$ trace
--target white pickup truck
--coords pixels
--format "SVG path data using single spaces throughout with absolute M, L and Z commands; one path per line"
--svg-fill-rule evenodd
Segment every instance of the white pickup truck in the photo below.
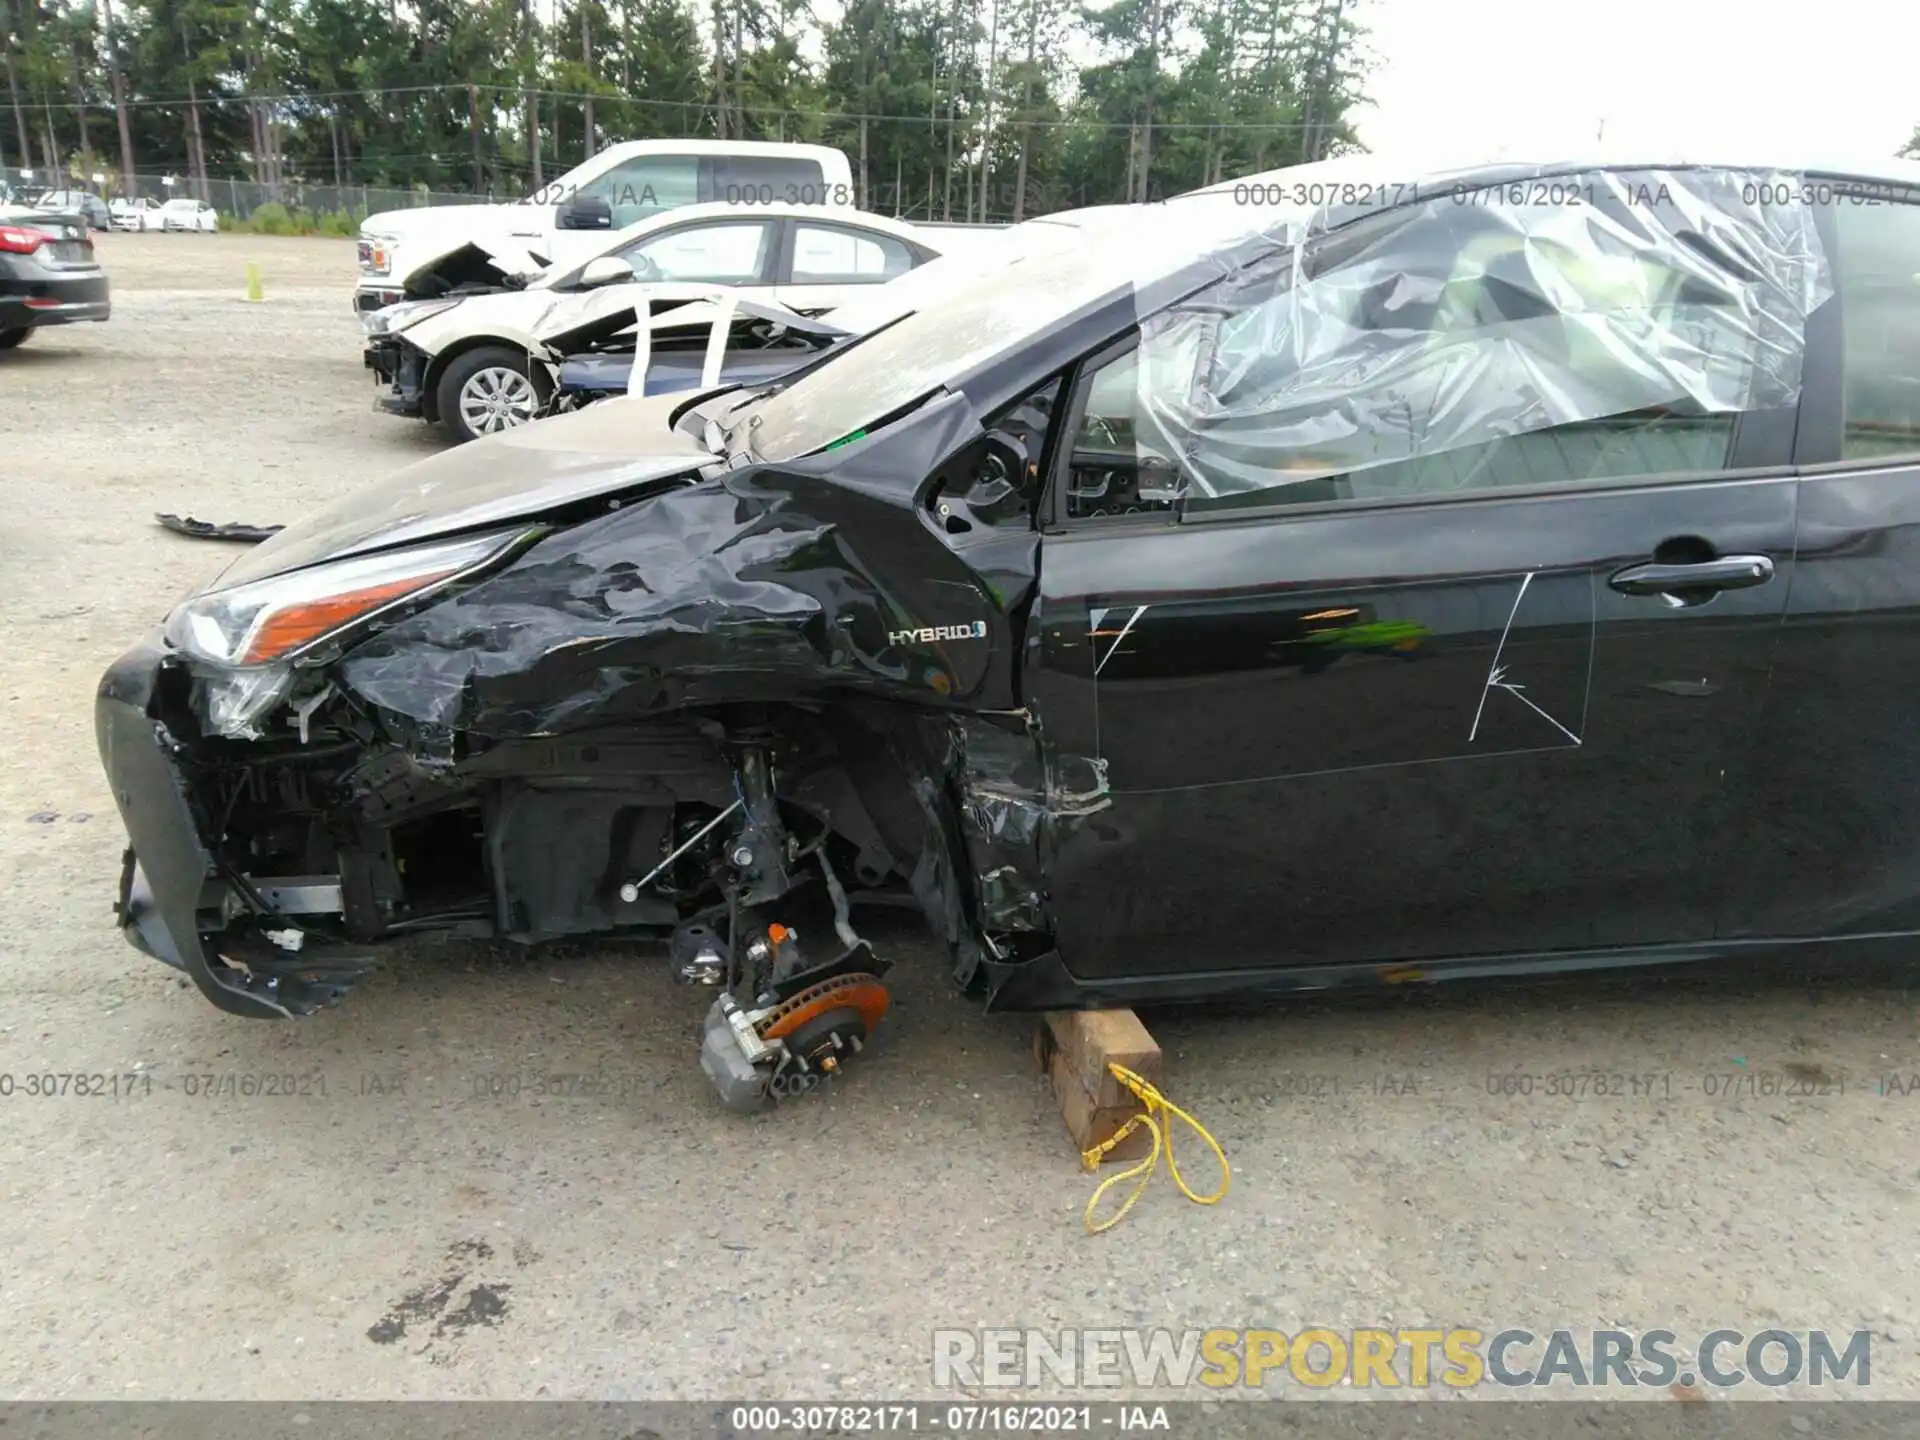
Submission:
M 610 234 L 660 212 L 691 204 L 852 206 L 857 199 L 847 156 L 835 149 L 818 145 L 747 141 L 655 139 L 613 144 L 522 200 L 501 204 L 451 204 L 386 211 L 369 216 L 359 231 L 359 276 L 354 305 L 362 317 L 406 298 L 404 279 L 423 260 L 450 252 L 466 241 L 482 242 L 487 250 L 523 250 L 543 264 L 568 265 L 598 252 Z

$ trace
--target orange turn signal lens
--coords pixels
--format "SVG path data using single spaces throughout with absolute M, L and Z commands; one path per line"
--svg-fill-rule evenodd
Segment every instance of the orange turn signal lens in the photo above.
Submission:
M 427 598 L 509 554 L 516 544 L 538 532 L 526 530 L 459 538 L 411 548 L 378 552 L 287 571 L 192 597 L 176 608 L 165 629 L 169 642 L 207 664 L 241 669 L 281 664 L 348 627 L 377 617 L 403 600 Z
M 279 608 L 271 612 L 257 628 L 240 663 L 248 666 L 272 661 L 386 604 L 457 573 L 451 568 Z

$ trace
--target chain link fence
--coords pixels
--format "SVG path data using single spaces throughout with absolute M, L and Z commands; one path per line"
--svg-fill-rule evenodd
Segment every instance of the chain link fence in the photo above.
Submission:
M 203 195 L 225 219 L 249 224 L 263 205 L 279 204 L 294 220 L 316 225 L 329 217 L 356 227 L 368 214 L 420 206 L 483 203 L 495 198 L 518 198 L 431 191 L 423 186 L 408 188 L 355 185 L 313 184 L 294 179 L 272 186 L 231 178 L 209 178 Z M 0 184 L 9 188 L 17 198 L 28 199 L 47 189 L 80 190 L 108 199 L 145 198 L 157 203 L 173 198 L 202 198 L 202 188 L 183 175 L 137 174 L 127 187 L 114 172 L 52 174 L 43 169 L 0 168 Z
M 355 184 L 337 185 L 290 180 L 271 186 L 234 178 L 211 178 L 205 183 L 204 196 L 228 223 L 252 224 L 263 205 L 278 205 L 284 212 L 262 222 L 295 230 L 326 229 L 333 233 L 354 233 L 369 214 L 421 206 L 514 202 L 523 196 L 519 187 L 492 194 Z M 996 175 L 991 184 L 979 184 L 961 172 L 952 183 L 944 173 L 915 183 L 876 183 L 866 187 L 864 209 L 916 222 L 1007 225 L 1022 210 L 1028 217 L 1067 204 L 1098 203 L 1098 198 L 1054 197 L 1052 204 L 1030 191 L 1022 202 L 1012 181 Z M 48 189 L 85 191 L 105 199 L 144 198 L 157 204 L 171 198 L 202 198 L 202 188 L 182 174 L 136 173 L 131 186 L 123 186 L 116 171 L 66 171 L 54 176 L 44 169 L 0 168 L 0 184 L 9 187 L 15 199 L 28 199 Z

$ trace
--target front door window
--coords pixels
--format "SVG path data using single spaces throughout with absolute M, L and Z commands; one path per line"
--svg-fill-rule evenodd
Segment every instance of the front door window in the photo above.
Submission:
M 757 221 L 733 221 L 682 226 L 650 237 L 620 252 L 633 266 L 637 279 L 737 285 L 761 283 L 765 276 L 775 233 L 773 224 Z

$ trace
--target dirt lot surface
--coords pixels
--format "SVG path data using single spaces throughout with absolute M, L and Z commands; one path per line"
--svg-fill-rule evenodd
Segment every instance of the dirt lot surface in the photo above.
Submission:
M 1654 985 L 1588 982 L 1149 1017 L 1168 1054 L 1167 1091 L 1214 1130 L 1234 1162 L 1232 1193 L 1213 1209 L 1186 1204 L 1162 1175 L 1119 1231 L 1090 1239 L 1080 1217 L 1091 1187 L 1029 1062 L 1027 1021 L 984 1014 L 951 995 L 934 949 L 904 922 L 879 931 L 898 960 L 897 1010 L 875 1054 L 826 1094 L 752 1120 L 721 1114 L 693 1060 L 703 993 L 677 989 L 646 950 L 439 947 L 386 967 L 336 1011 L 288 1025 L 231 1019 L 117 937 L 109 913 L 124 839 L 94 752 L 90 696 L 101 669 L 232 551 L 162 533 L 155 510 L 261 523 L 283 520 L 432 451 L 425 428 L 375 414 L 349 304 L 354 252 L 346 242 L 116 234 L 100 244 L 115 285 L 112 322 L 45 334 L 0 360 L 0 634 L 7 740 L 0 769 L 0 1397 L 878 1397 L 934 1394 L 931 1331 L 988 1326 L 1473 1327 L 1872 1330 L 1872 1394 L 1918 1397 L 1920 1094 L 1878 1093 L 1879 1077 L 1920 1072 L 1912 975 L 1712 976 Z M 30 1093 L 28 1076 L 143 1076 L 120 1099 Z M 1546 1075 L 1600 1071 L 1613 1095 L 1551 1095 Z M 243 300 L 247 259 L 263 268 L 265 302 Z M 1491 1094 L 1510 1073 L 1539 1076 L 1530 1095 Z M 1182 1138 L 1195 1182 L 1211 1183 L 1204 1155 Z

